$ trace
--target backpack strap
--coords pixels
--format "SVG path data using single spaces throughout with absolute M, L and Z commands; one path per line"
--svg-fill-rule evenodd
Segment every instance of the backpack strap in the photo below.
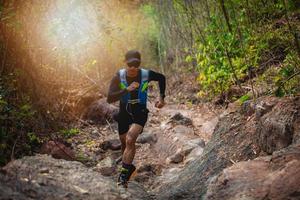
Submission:
M 149 70 L 143 69 L 141 69 L 141 80 L 139 89 L 138 98 L 140 99 L 140 103 L 146 105 L 147 101 L 147 92 L 149 80 Z
M 123 69 L 119 70 L 120 85 L 119 83 L 119 85 L 120 89 L 124 89 L 128 87 L 128 86 L 126 78 L 126 69 Z M 122 103 L 127 103 L 130 98 L 130 93 L 126 93 L 128 94 L 122 96 L 120 100 L 121 100 Z

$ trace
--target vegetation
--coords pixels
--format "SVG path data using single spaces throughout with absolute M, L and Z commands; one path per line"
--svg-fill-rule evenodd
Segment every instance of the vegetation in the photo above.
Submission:
M 62 137 L 68 138 L 76 135 L 79 134 L 80 131 L 79 130 L 75 128 L 70 128 L 72 129 L 62 130 L 59 132 L 64 136 Z
M 228 1 L 221 0 L 215 1 L 205 0 L 197 1 L 191 0 L 187 1 L 176 0 L 172 1 L 159 1 L 156 6 L 159 14 L 161 30 L 164 38 L 164 51 L 169 51 L 168 53 L 163 52 L 162 56 L 173 56 L 177 62 L 174 66 L 183 66 L 184 60 L 190 63 L 189 69 L 197 70 L 199 73 L 198 81 L 200 85 L 200 96 L 213 97 L 219 94 L 223 94 L 230 89 L 232 85 L 236 85 L 242 89 L 242 83 L 255 76 L 260 76 L 263 72 L 269 68 L 278 68 L 279 72 L 273 79 L 277 88 L 272 88 L 276 95 L 293 94 L 299 92 L 299 86 L 296 75 L 299 71 L 299 57 L 300 53 L 299 38 L 300 27 L 299 18 L 299 2 L 294 0 L 268 1 L 255 0 L 251 1 L 232 0 Z M 285 84 L 288 89 L 283 89 Z

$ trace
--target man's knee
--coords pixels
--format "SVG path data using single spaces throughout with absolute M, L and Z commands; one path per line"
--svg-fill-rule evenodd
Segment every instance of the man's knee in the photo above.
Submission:
M 121 143 L 122 145 L 126 145 L 126 138 L 120 138 Z
M 131 136 L 129 134 L 126 139 L 126 146 L 130 148 L 134 147 L 136 140 L 137 139 Z

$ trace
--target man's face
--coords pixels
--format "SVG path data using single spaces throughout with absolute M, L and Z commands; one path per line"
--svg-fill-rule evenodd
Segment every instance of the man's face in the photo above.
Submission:
M 132 61 L 134 62 L 126 63 L 127 65 L 127 75 L 132 77 L 137 76 L 139 65 L 140 67 L 140 61 Z
M 138 72 L 138 67 L 134 66 L 127 65 L 127 75 L 131 77 L 133 77 L 137 76 Z

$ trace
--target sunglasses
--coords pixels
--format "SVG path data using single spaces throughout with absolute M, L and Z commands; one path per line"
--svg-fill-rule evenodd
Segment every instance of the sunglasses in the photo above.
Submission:
M 134 67 L 135 68 L 139 68 L 140 64 L 141 63 L 128 63 L 127 65 L 129 68 Z
M 131 68 L 135 68 L 136 69 L 140 67 L 138 66 L 129 66 L 129 65 L 126 67 Z

